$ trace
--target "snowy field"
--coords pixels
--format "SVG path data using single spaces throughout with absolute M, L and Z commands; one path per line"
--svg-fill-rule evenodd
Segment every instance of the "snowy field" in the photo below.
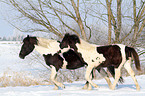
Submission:
M 107 85 L 105 80 L 104 79 L 100 80 L 95 80 L 95 83 L 99 85 L 101 87 L 98 89 L 93 88 L 93 90 L 89 91 L 90 90 L 85 90 L 81 89 L 83 86 L 85 82 L 86 81 L 81 81 L 70 83 L 64 83 L 66 87 L 65 89 L 55 90 L 53 90 L 54 86 L 52 85 L 41 85 L 25 87 L 19 87 L 21 86 L 15 87 L 8 87 L 0 88 L 0 96 L 90 96 L 88 95 L 93 96 L 145 96 L 145 75 L 140 75 L 142 76 L 136 76 L 140 86 L 141 86 L 141 90 L 140 91 L 136 91 L 136 87 L 135 87 L 134 83 L 130 77 L 125 77 L 125 83 L 122 85 L 118 85 L 115 90 L 110 90 Z
M 18 56 L 18 54 L 20 50 L 20 46 L 19 42 L 4 42 L 0 41 L 0 66 L 1 64 L 0 71 L 0 96 L 69 96 L 89 96 L 87 95 L 94 96 L 107 96 L 105 95 L 114 96 L 145 96 L 145 75 L 136 76 L 136 77 L 141 88 L 141 90 L 140 91 L 136 91 L 136 88 L 132 79 L 129 75 L 129 77 L 124 77 L 125 83 L 123 84 L 119 84 L 116 88 L 115 90 L 110 90 L 105 80 L 103 79 L 97 80 L 93 80 L 94 82 L 100 86 L 100 88 L 92 88 L 94 89 L 90 91 L 88 90 L 83 90 L 82 87 L 84 86 L 85 82 L 86 81 L 76 81 L 72 83 L 70 83 L 64 82 L 64 83 L 66 87 L 65 89 L 53 90 L 54 86 L 55 85 L 49 85 L 49 83 L 48 82 L 44 82 L 43 74 L 42 73 L 44 72 L 41 72 L 41 76 L 37 74 L 41 71 L 46 71 L 47 69 L 43 66 L 40 64 L 34 64 L 38 62 L 31 62 L 32 64 L 30 65 L 30 61 L 27 58 L 31 57 L 30 56 L 28 57 L 24 60 L 20 59 Z M 24 82 L 25 86 L 21 86 L 22 82 Z M 111 77 L 111 81 L 113 82 L 113 80 Z M 21 78 L 20 80 L 18 79 Z

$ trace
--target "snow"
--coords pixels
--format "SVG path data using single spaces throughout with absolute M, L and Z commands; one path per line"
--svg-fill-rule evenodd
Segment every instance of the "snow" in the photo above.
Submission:
M 140 86 L 141 86 L 141 90 L 140 91 L 136 91 L 136 88 L 132 79 L 130 78 L 132 77 L 125 77 L 125 83 L 122 85 L 118 85 L 115 90 L 110 90 L 107 85 L 105 80 L 103 79 L 99 80 L 95 80 L 93 81 L 101 87 L 99 88 L 93 88 L 93 90 L 85 90 L 81 89 L 83 86 L 85 82 L 86 81 L 79 81 L 71 83 L 64 83 L 66 87 L 65 89 L 53 90 L 54 86 L 55 85 L 41 85 L 25 87 L 21 86 L 23 87 L 18 86 L 16 87 L 6 87 L 0 88 L 0 96 L 69 96 L 67 95 L 72 96 L 89 96 L 87 95 L 95 96 L 99 95 L 100 96 L 107 96 L 105 95 L 114 96 L 138 96 L 144 96 L 145 94 L 145 84 L 144 79 L 145 81 L 145 75 L 139 75 L 141 76 L 136 76 L 136 77 L 138 81 Z
M 28 60 L 29 56 L 27 59 L 23 60 L 18 57 L 18 54 L 20 50 L 20 43 L 18 42 L 10 42 L 6 41 L 8 42 L 0 42 L 0 65 L 1 63 L 0 72 L 0 96 L 69 96 L 89 96 L 87 95 L 95 96 L 99 95 L 100 96 L 107 96 L 105 95 L 114 96 L 123 96 L 121 95 L 130 96 L 145 96 L 145 75 L 140 75 L 136 76 L 136 77 L 141 88 L 141 90 L 140 91 L 136 91 L 136 87 L 131 77 L 124 77 L 125 83 L 123 84 L 119 84 L 117 85 L 115 90 L 110 90 L 105 80 L 106 79 L 94 80 L 92 81 L 94 82 L 100 86 L 100 88 L 93 88 L 93 90 L 85 90 L 81 88 L 85 85 L 85 80 L 81 81 L 76 81 L 72 83 L 70 83 L 64 82 L 66 88 L 65 89 L 53 90 L 54 86 L 55 85 L 49 85 L 48 82 L 44 82 L 43 74 L 41 72 L 41 76 L 38 75 L 38 72 L 47 70 L 45 67 L 40 64 L 37 64 L 34 62 L 35 64 L 29 65 L 30 61 Z M 16 83 L 15 80 L 19 79 L 17 78 L 22 78 L 19 80 L 26 79 L 25 82 L 26 83 L 32 81 L 42 82 L 38 84 L 40 85 L 35 84 L 31 84 L 33 83 L 26 85 L 22 85 L 22 82 L 19 81 L 20 84 L 14 84 Z M 113 83 L 114 79 L 112 78 L 110 78 Z M 8 80 L 6 81 L 4 82 L 4 80 Z M 4 77 L 4 79 L 1 78 Z M 16 79 L 13 78 L 15 77 Z
M 32 85 L 37 85 L 39 83 L 44 84 L 48 83 L 47 84 L 50 82 L 43 82 L 44 80 L 43 75 L 46 70 L 46 72 L 48 72 L 47 69 L 40 64 L 35 62 L 29 58 L 33 55 L 28 55 L 27 59 L 24 60 L 19 58 L 20 44 L 21 46 L 20 42 L 6 41 L 0 41 L 0 65 L 1 63 L 0 72 L 0 86 L 16 86 L 27 85 L 25 86 L 31 85 L 30 82 L 34 84 Z M 45 64 L 44 61 L 43 63 Z M 42 72 L 43 70 L 44 72 Z

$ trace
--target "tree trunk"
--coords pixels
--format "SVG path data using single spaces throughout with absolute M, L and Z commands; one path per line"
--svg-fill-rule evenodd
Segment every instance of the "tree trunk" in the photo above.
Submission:
M 110 3 L 109 0 L 106 0 L 107 6 L 108 18 L 108 44 L 111 44 L 111 32 L 112 34 L 111 29 L 112 29 L 111 22 L 111 4 L 112 0 L 110 0 Z
M 72 5 L 75 11 L 76 17 L 76 21 L 78 24 L 81 31 L 82 36 L 85 41 L 87 41 L 86 33 L 85 32 L 83 23 L 80 15 L 79 8 L 79 0 L 77 0 L 77 6 L 74 1 L 75 0 L 71 0 Z
M 122 26 L 121 22 L 122 24 L 121 19 L 121 4 L 122 0 L 117 0 L 117 31 L 115 35 L 115 40 L 118 44 L 119 40 L 119 38 L 121 31 L 121 24 Z

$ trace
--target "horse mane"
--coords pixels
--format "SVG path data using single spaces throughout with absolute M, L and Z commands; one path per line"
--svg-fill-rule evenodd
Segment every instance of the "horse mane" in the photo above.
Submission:
M 97 45 L 88 43 L 88 42 L 82 39 L 80 39 L 80 44 L 76 44 L 80 47 L 78 48 L 84 49 L 84 48 L 88 50 L 91 50 L 93 48 L 94 49 L 95 48 L 96 50 Z
M 54 42 L 58 42 L 56 40 L 48 39 L 40 37 L 37 37 L 38 41 L 38 45 L 43 47 L 48 48 L 50 46 L 52 45 L 50 43 Z
M 73 34 L 71 35 L 68 33 L 65 34 L 65 36 L 64 36 L 65 40 L 68 40 L 68 41 L 71 40 L 75 42 L 75 44 L 73 45 L 72 43 L 70 47 L 71 47 L 75 49 L 76 48 L 77 49 L 77 47 L 74 46 L 75 45 L 79 46 L 79 48 L 84 49 L 84 48 L 88 50 L 93 50 L 96 49 L 97 45 L 94 44 L 91 44 L 80 38 L 79 38 L 79 36 L 77 36 L 76 34 Z M 66 41 L 63 41 L 66 42 Z M 66 38 L 67 38 L 67 39 Z M 72 47 L 73 46 L 73 47 Z
M 75 34 L 71 34 L 71 35 L 68 33 L 66 33 L 64 37 L 65 38 L 69 39 L 67 40 L 72 40 L 76 42 L 74 43 L 80 43 L 80 39 L 79 36 L 78 36 Z
M 35 46 L 35 50 L 41 54 L 53 54 L 53 55 L 60 50 L 59 44 L 56 40 L 48 39 L 40 37 L 37 37 L 38 42 L 37 40 L 38 43 L 39 44 Z

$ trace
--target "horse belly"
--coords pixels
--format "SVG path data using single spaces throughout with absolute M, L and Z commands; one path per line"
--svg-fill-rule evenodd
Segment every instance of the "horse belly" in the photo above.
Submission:
M 77 69 L 85 66 L 85 64 L 80 62 L 79 59 L 78 61 L 72 62 L 68 62 L 67 67 L 67 69 Z

